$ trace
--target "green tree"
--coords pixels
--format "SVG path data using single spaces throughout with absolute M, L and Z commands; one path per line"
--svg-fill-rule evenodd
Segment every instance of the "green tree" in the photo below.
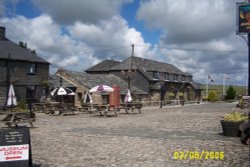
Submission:
M 210 91 L 208 94 L 208 101 L 213 101 L 211 102 L 215 101 L 218 101 L 218 96 L 216 91 Z
M 27 43 L 20 41 L 19 42 L 19 46 L 23 48 L 28 50 L 30 52 L 36 55 L 36 51 L 37 50 L 33 49 L 28 48 L 28 47 Z
M 229 100 L 232 99 L 230 100 L 235 99 L 236 95 L 236 90 L 232 87 L 234 86 L 230 86 L 227 90 L 225 98 Z

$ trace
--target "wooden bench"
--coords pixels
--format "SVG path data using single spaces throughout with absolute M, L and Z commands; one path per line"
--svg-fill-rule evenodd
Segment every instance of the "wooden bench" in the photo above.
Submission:
M 2 112 L 0 113 L 6 115 L 6 117 L 0 121 L 2 122 L 9 127 L 12 127 L 10 126 L 15 125 L 16 128 L 18 125 L 19 124 L 28 123 L 32 126 L 30 127 L 35 127 L 33 126 L 33 122 L 35 122 L 36 118 L 35 120 L 35 115 L 34 113 L 22 112 Z
M 119 108 L 119 110 L 122 109 L 124 109 L 127 114 L 129 114 L 129 110 L 131 110 L 131 113 L 134 113 L 134 110 L 137 109 L 140 115 L 142 112 L 141 111 L 142 107 L 142 103 L 122 103 Z
M 97 112 L 102 116 L 107 117 L 108 113 L 113 111 L 115 116 L 117 116 L 117 111 L 114 107 L 109 105 L 110 104 L 99 105 L 101 104 L 94 104 L 91 106 L 92 107 L 88 109 L 88 113 L 91 114 L 95 112 Z

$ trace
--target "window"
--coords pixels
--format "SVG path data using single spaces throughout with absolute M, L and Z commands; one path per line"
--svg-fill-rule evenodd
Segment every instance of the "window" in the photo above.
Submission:
M 159 72 L 154 72 L 153 76 L 154 74 L 153 79 L 157 79 L 158 81 L 159 77 Z
M 36 75 L 37 71 L 37 65 L 33 63 L 28 63 L 27 72 L 28 75 Z
M 36 98 L 35 97 L 36 86 L 27 86 L 26 89 L 26 99 L 29 100 Z
M 183 76 L 178 76 L 178 81 L 181 81 L 182 77 Z
M 175 74 L 174 76 L 174 80 L 178 80 L 178 75 Z
M 183 81 L 185 81 L 185 76 L 182 76 L 181 79 Z
M 173 79 L 173 75 L 171 74 L 169 74 L 169 80 L 172 80 Z
M 168 80 L 169 80 L 169 74 L 167 72 L 165 75 L 165 79 Z

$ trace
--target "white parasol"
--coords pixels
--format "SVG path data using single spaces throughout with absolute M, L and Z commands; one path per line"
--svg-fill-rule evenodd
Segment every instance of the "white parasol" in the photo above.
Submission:
M 132 98 L 129 88 L 128 90 L 125 97 L 125 102 L 127 103 L 128 102 L 132 102 Z
M 8 97 L 7 101 L 7 105 L 8 107 L 12 106 L 16 106 L 17 104 L 17 102 L 14 90 L 12 83 L 9 87 Z
M 88 103 L 92 104 L 93 102 L 91 95 L 90 95 L 88 91 L 84 96 L 84 101 L 82 102 L 87 103 Z
M 62 87 L 58 87 L 60 88 L 56 88 L 51 92 L 51 96 L 55 96 L 60 95 L 58 96 L 65 95 L 75 95 L 75 94 L 71 89 Z
M 100 93 L 107 92 L 113 92 L 113 88 L 109 86 L 105 85 L 100 85 L 96 86 L 90 89 L 89 92 L 93 93 L 96 92 Z

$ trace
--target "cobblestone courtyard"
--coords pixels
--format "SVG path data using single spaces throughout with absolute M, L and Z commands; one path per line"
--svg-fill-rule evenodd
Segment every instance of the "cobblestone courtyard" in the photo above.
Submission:
M 107 117 L 107 118 L 91 115 L 90 117 L 85 113 L 68 116 L 51 116 L 40 113 L 37 114 L 36 128 L 31 129 L 32 152 L 33 162 L 35 166 L 60 167 L 116 167 L 169 167 L 204 166 L 215 167 L 219 166 L 224 167 L 250 167 L 249 153 L 250 147 L 241 144 L 238 138 L 224 137 L 218 133 L 222 132 L 220 121 L 225 113 L 229 113 L 236 104 L 222 103 L 220 104 L 211 104 L 193 105 L 181 107 L 157 108 L 146 108 L 142 110 L 143 114 L 123 114 L 123 110 L 117 117 Z M 174 158 L 174 152 L 180 153 L 181 150 L 185 153 L 195 151 L 200 153 L 205 152 L 224 152 L 224 160 L 213 158 L 213 156 L 196 159 L 190 155 L 182 160 Z

